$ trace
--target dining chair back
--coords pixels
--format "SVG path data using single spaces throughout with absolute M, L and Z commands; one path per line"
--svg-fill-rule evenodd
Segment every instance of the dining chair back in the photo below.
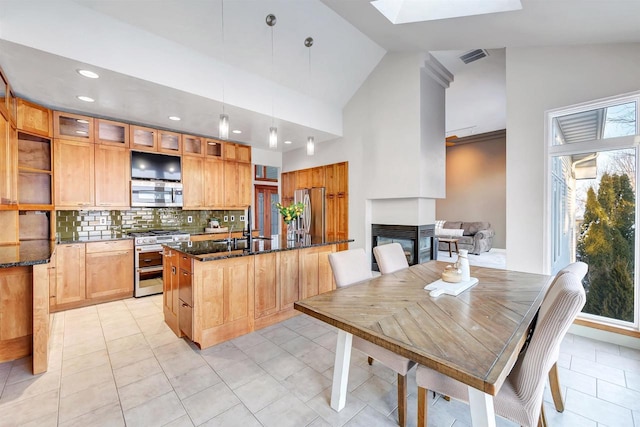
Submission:
M 538 315 L 537 323 L 528 346 L 520 355 L 494 400 L 495 413 L 526 427 L 533 427 L 540 424 L 547 425 L 541 408 L 546 376 L 552 366 L 557 360 L 561 341 L 575 318 L 586 302 L 586 295 L 580 279 L 572 270 L 564 272 L 555 279 L 545 296 Z M 427 389 L 446 394 L 458 399 L 468 401 L 468 388 L 461 383 L 426 367 L 419 366 L 416 375 L 418 387 L 418 426 L 423 426 L 426 419 L 426 407 L 425 402 Z
M 338 288 L 371 278 L 372 274 L 371 268 L 364 249 L 363 248 L 354 249 L 336 252 L 329 254 L 329 262 L 331 266 L 336 283 Z
M 353 336 L 352 347 L 369 356 L 369 365 L 375 359 L 397 373 L 398 417 L 400 426 L 404 427 L 406 422 L 407 373 L 416 363 L 371 342 L 357 336 Z M 338 288 L 345 287 L 372 277 L 371 267 L 364 248 L 329 253 L 329 262 Z
M 389 274 L 409 267 L 407 259 L 405 255 L 404 250 L 400 244 L 396 242 L 388 244 L 380 245 L 373 248 L 374 255 L 380 271 L 383 274 Z

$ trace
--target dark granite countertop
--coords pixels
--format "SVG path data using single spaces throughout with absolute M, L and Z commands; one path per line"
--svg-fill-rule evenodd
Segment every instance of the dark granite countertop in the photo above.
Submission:
M 322 242 L 318 242 L 314 241 L 308 236 L 299 241 L 288 241 L 282 238 L 278 235 L 274 235 L 271 240 L 262 238 L 252 240 L 251 246 L 248 246 L 246 240 L 236 240 L 235 245 L 233 242 L 217 241 L 184 242 L 175 247 L 168 247 L 168 248 L 177 250 L 201 261 L 210 261 L 229 258 L 255 255 L 280 251 L 301 249 L 305 248 L 352 242 L 354 240 L 342 240 Z
M 64 238 L 59 240 L 57 244 L 65 244 L 84 243 L 97 242 L 119 240 L 131 240 L 134 238 L 128 234 L 120 233 L 115 233 L 108 237 L 98 236 L 86 237 Z
M 27 241 L 21 241 L 19 245 L 0 246 L 0 268 L 4 268 L 24 266 L 29 266 L 48 263 L 55 248 L 55 242 L 47 240 L 31 240 Z

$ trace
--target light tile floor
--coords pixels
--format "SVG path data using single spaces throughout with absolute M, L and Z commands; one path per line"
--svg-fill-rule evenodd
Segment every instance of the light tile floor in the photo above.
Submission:
M 31 376 L 29 357 L 0 365 L 0 426 L 243 426 L 397 426 L 396 375 L 378 363 L 368 366 L 364 355 L 354 350 L 346 408 L 338 414 L 330 408 L 329 401 L 336 333 L 331 327 L 304 315 L 202 351 L 187 341 L 177 338 L 163 322 L 161 296 L 131 299 L 53 314 L 50 368 L 46 374 Z M 640 427 L 640 351 L 569 335 L 563 342 L 560 360 L 560 376 L 566 400 L 566 410 L 562 414 L 555 412 L 548 389 L 545 395 L 546 412 L 551 427 L 579 426 Z M 429 398 L 429 426 L 469 426 L 471 421 L 468 406 L 459 402 Z M 415 368 L 409 374 L 408 425 L 416 424 Z M 509 422 L 499 418 L 498 426 L 514 426 Z

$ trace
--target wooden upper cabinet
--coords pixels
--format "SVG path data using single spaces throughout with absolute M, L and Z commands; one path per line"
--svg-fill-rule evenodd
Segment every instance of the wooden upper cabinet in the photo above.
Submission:
M 182 154 L 182 139 L 180 134 L 178 133 L 161 130 L 158 133 L 158 151 L 169 154 L 178 155 Z
M 85 116 L 62 112 L 55 111 L 53 116 L 54 136 L 56 138 L 77 141 L 89 142 L 90 143 L 94 142 L 94 118 Z
M 95 142 L 101 144 L 118 146 L 128 148 L 130 135 L 129 134 L 129 124 L 102 119 L 95 119 Z
M 288 205 L 293 203 L 294 195 L 296 187 L 296 172 L 281 173 L 281 178 L 282 198 L 283 204 Z
M 225 207 L 245 207 L 251 205 L 252 173 L 252 169 L 251 164 L 227 161 L 229 162 L 224 162 L 224 181 Z
M 158 143 L 158 131 L 155 129 L 139 126 L 134 125 L 130 125 L 130 148 L 132 149 L 144 151 L 157 151 Z
M 205 156 L 210 158 L 223 159 L 223 148 L 226 144 L 224 142 L 214 139 L 205 139 Z
M 311 169 L 304 169 L 296 171 L 296 189 L 312 188 L 312 180 Z
M 53 124 L 51 112 L 48 108 L 32 103 L 23 99 L 17 99 L 17 128 L 20 130 L 41 136 L 50 137 L 53 132 Z
M 232 143 L 225 143 L 224 150 L 224 156 L 225 160 L 232 161 L 247 163 L 251 163 L 251 147 L 244 145 Z
M 56 139 L 54 143 L 54 169 L 55 185 L 54 196 L 56 209 L 83 209 L 94 205 L 94 145 L 75 141 Z
M 130 209 L 130 193 L 129 189 L 130 181 L 130 155 L 129 150 L 123 147 L 110 146 L 106 145 L 96 145 L 94 158 L 95 192 L 95 206 L 102 209 Z
M 9 89 L 7 101 L 7 106 L 9 115 L 9 119 L 11 123 L 15 126 L 17 126 L 17 98 L 11 89 L 10 91 Z
M 9 117 L 7 103 L 7 99 L 9 88 L 8 80 L 0 68 L 0 112 L 5 118 L 5 119 L 9 120 Z
M 204 156 L 204 138 L 195 136 L 187 135 L 182 135 L 183 155 L 194 156 L 200 157 Z
M 194 208 L 204 208 L 204 177 L 203 170 L 204 158 L 199 158 L 191 156 L 184 156 L 182 159 L 182 171 L 183 193 L 183 209 Z
M 343 162 L 325 166 L 325 176 L 326 194 L 337 194 L 348 195 L 348 162 Z
M 204 185 L 204 202 L 206 207 L 214 208 L 224 206 L 225 200 L 224 196 L 225 186 L 224 187 L 225 178 L 224 161 L 209 158 L 204 161 L 204 181 L 207 185 Z
M 322 167 L 315 167 L 311 169 L 311 187 L 324 187 L 325 185 L 325 170 L 324 166 L 320 166 Z

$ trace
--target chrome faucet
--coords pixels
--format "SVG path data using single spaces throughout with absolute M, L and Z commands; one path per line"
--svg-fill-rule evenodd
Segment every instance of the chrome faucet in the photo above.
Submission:
M 229 231 L 228 239 L 227 241 L 230 245 L 231 241 L 231 236 L 234 226 L 234 224 L 231 224 Z

